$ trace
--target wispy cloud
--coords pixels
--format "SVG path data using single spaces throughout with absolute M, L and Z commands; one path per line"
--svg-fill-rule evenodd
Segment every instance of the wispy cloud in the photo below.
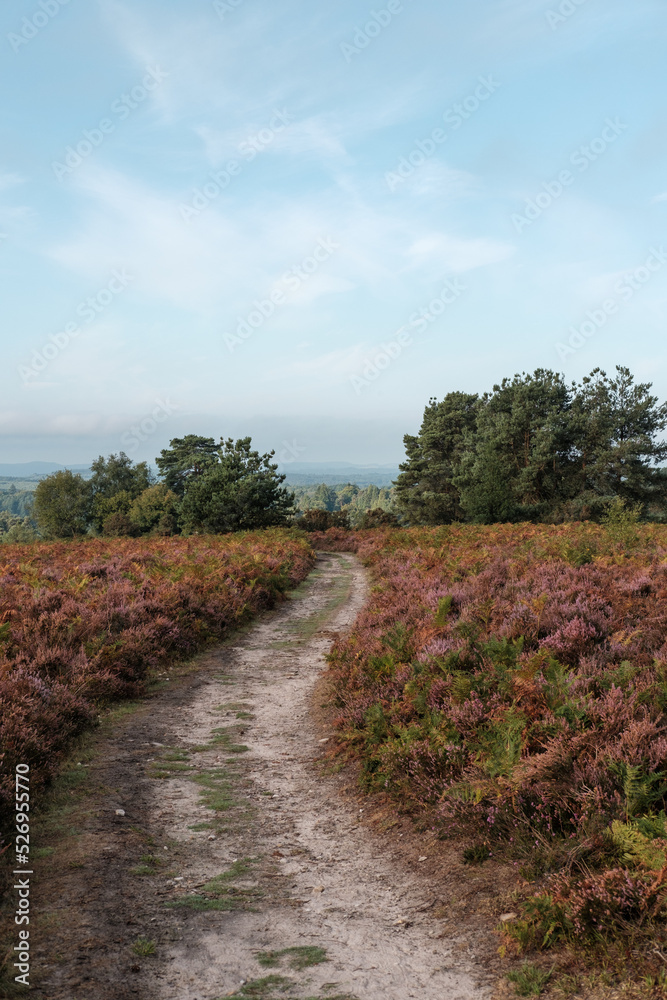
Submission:
M 192 426 L 246 421 L 253 413 L 335 416 L 350 403 L 348 377 L 451 279 L 467 289 L 439 327 L 432 325 L 375 390 L 352 399 L 356 418 L 367 412 L 379 427 L 396 424 L 397 400 L 416 428 L 427 396 L 457 388 L 480 390 L 507 372 L 553 363 L 553 329 L 567 326 L 603 298 L 623 269 L 646 258 L 667 193 L 662 179 L 664 0 L 587 0 L 555 31 L 545 15 L 562 0 L 480 0 L 476 4 L 404 3 L 404 12 L 348 66 L 339 48 L 369 13 L 352 0 L 331 4 L 246 0 L 221 21 L 211 2 L 186 6 L 173 0 L 98 0 L 93 4 L 67 4 L 52 26 L 0 70 L 14 95 L 0 173 L 0 216 L 5 364 L 0 372 L 3 426 L 40 435 L 47 424 L 63 437 L 81 432 L 102 439 L 134 414 L 145 414 L 159 391 L 182 402 Z M 661 356 L 666 272 L 595 343 L 596 362 L 606 365 Z M 511 215 L 552 184 L 579 142 L 591 142 L 607 114 L 625 116 L 633 131 L 517 238 Z M 125 268 L 134 278 L 124 293 L 24 390 L 16 371 L 76 314 L 77 304 L 105 287 L 114 268 Z M 137 85 L 151 65 L 169 74 L 159 88 L 57 185 L 48 167 L 55 157 L 96 127 L 115 97 Z M 331 238 L 339 248 L 292 290 L 232 355 L 223 341 L 312 253 L 319 240 Z M 475 83 L 484 74 L 498 82 L 497 95 L 476 107 Z M 212 181 L 232 159 L 240 164 L 228 183 Z M 658 393 L 667 389 L 667 364 L 657 368 Z M 401 181 L 390 188 L 385 175 L 403 163 Z M 290 116 L 288 127 L 271 129 L 275 112 Z M 446 124 L 446 141 L 426 139 Z M 355 443 L 348 428 L 340 457 Z M 93 60 L 84 90 L 79 72 Z M 255 157 L 239 148 L 257 142 Z M 445 120 L 456 103 L 464 113 Z
M 25 183 L 25 178 L 17 173 L 12 173 L 0 174 L 0 192 L 24 183 Z
M 435 268 L 440 272 L 461 274 L 483 266 L 507 260 L 515 253 L 515 248 L 512 244 L 485 238 L 470 239 L 466 240 L 439 233 L 431 233 L 418 239 L 408 247 L 407 253 L 410 269 L 422 269 L 426 267 L 432 272 Z

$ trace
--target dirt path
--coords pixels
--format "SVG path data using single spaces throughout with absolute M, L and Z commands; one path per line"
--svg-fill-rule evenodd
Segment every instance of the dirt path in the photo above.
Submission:
M 333 636 L 351 625 L 365 598 L 367 582 L 355 557 L 322 554 L 312 577 L 288 603 L 262 617 L 244 636 L 196 660 L 196 671 L 131 716 L 109 743 L 106 759 L 93 765 L 90 778 L 100 789 L 68 863 L 69 875 L 53 875 L 48 893 L 60 900 L 52 905 L 49 944 L 43 951 L 43 996 L 51 1000 L 126 1000 L 215 1000 L 225 996 L 381 1000 L 483 1000 L 491 991 L 474 972 L 466 941 L 444 940 L 433 913 L 434 895 L 426 864 L 405 865 L 361 823 L 357 798 L 341 795 L 341 777 L 322 774 L 326 739 L 318 729 L 312 711 L 313 693 Z

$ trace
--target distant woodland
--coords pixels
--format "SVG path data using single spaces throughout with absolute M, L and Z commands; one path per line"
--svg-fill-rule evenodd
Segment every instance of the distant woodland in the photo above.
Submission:
M 248 437 L 237 441 L 190 435 L 172 440 L 156 459 L 157 477 L 146 462 L 135 463 L 123 453 L 94 461 L 87 476 L 62 469 L 36 483 L 0 481 L 0 538 L 8 543 L 96 535 L 222 533 L 291 524 L 314 531 L 329 527 L 360 528 L 394 524 L 419 525 L 474 523 L 601 521 L 612 504 L 623 503 L 639 520 L 667 522 L 667 444 L 660 436 L 667 425 L 667 404 L 660 404 L 649 383 L 636 383 L 628 368 L 618 367 L 612 377 L 597 368 L 578 383 L 567 383 L 562 375 L 543 369 L 505 379 L 483 395 L 455 391 L 427 404 L 419 433 L 404 436 L 406 458 L 394 485 L 306 484 L 288 488 L 271 452 L 260 456 Z

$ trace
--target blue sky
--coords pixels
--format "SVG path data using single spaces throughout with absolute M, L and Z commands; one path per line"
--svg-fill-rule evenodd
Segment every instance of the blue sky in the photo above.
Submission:
M 175 436 L 190 432 L 224 437 L 251 434 L 256 444 L 289 460 L 391 463 L 403 458 L 402 434 L 417 430 L 426 401 L 452 390 L 483 391 L 507 374 L 549 366 L 575 379 L 594 368 L 625 364 L 667 398 L 664 351 L 667 292 L 667 108 L 663 69 L 667 24 L 663 0 L 391 0 L 306 3 L 302 0 L 131 0 L 15 0 L 0 9 L 3 101 L 0 155 L 0 253 L 1 281 L 0 462 L 43 460 L 77 463 L 123 448 L 136 459 L 152 458 Z

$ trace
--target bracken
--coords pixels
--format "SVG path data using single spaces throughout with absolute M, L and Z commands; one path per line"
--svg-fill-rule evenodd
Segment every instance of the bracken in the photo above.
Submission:
M 0 547 L 0 831 L 5 825 L 13 804 L 14 765 L 28 763 L 33 793 L 53 775 L 72 738 L 96 718 L 100 706 L 113 699 L 141 696 L 152 673 L 176 659 L 189 656 L 207 644 L 220 639 L 254 613 L 268 607 L 307 576 L 313 564 L 313 551 L 298 533 L 278 529 L 237 535 L 139 539 L 101 539 L 76 542 Z
M 558 884 L 547 887 L 564 915 L 562 929 L 597 937 L 662 917 L 665 875 L 647 871 L 641 852 L 620 856 L 612 835 L 612 823 L 640 824 L 662 843 L 667 792 L 667 528 L 639 526 L 631 547 L 600 526 L 585 523 L 547 527 L 530 524 L 381 530 L 346 535 L 339 530 L 312 537 L 316 547 L 356 550 L 374 574 L 372 594 L 350 635 L 334 644 L 330 664 L 340 750 L 361 759 L 364 786 L 393 796 L 399 808 L 434 826 L 442 836 L 461 834 L 517 857 L 551 845 Z M 572 559 L 572 552 L 587 551 L 587 560 Z

